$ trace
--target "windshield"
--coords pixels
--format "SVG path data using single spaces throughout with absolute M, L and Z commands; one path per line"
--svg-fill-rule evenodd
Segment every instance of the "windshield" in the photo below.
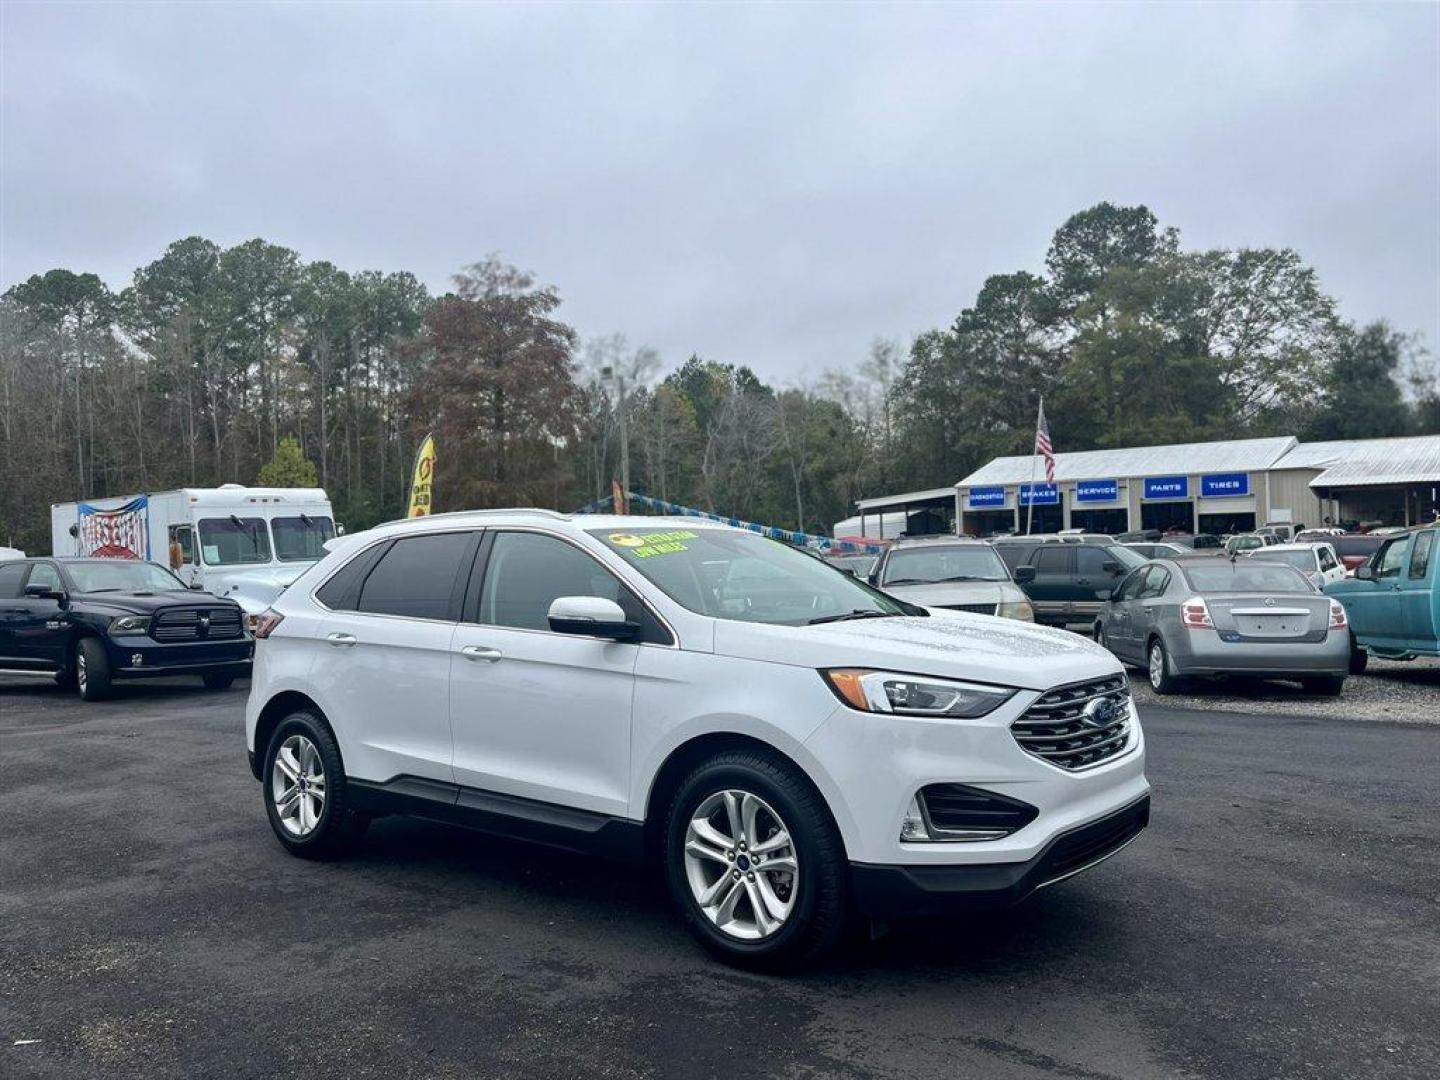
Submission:
M 233 515 L 227 518 L 210 518 L 201 520 L 198 525 L 203 560 L 206 565 L 226 565 L 268 563 L 270 559 L 269 535 L 264 518 L 239 518 Z
M 1315 589 L 1306 578 L 1287 565 L 1251 559 L 1234 563 L 1227 560 L 1217 560 L 1204 566 L 1185 566 L 1184 573 L 1192 588 L 1201 593 L 1228 592 L 1296 592 L 1313 593 Z
M 1314 571 L 1316 567 L 1315 557 L 1310 550 L 1295 550 L 1291 551 L 1257 551 L 1251 558 L 1272 561 L 1282 562 L 1302 571 Z
M 323 544 L 335 536 L 333 521 L 329 517 L 302 515 L 292 517 L 276 517 L 271 519 L 276 557 L 281 561 L 317 561 L 326 554 Z
M 922 610 L 880 594 L 854 578 L 777 541 L 739 530 L 656 528 L 588 530 L 595 537 L 675 601 L 693 612 L 717 618 L 794 626 L 852 618 L 923 614 Z
M 82 593 L 106 592 L 150 592 L 180 590 L 187 588 L 181 580 L 161 566 L 149 562 L 116 559 L 104 561 L 73 562 L 64 564 L 66 572 L 74 584 L 75 590 Z
M 1005 566 L 992 546 L 977 544 L 929 545 L 892 551 L 886 563 L 882 585 L 913 584 L 930 584 L 942 582 L 983 581 L 1004 581 L 1010 578 Z

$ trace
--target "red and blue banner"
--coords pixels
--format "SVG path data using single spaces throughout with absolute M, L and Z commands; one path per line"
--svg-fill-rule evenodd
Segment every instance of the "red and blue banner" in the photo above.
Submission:
M 115 509 L 102 509 L 82 502 L 78 507 L 77 555 L 83 557 L 150 559 L 148 520 L 148 497 L 142 495 Z

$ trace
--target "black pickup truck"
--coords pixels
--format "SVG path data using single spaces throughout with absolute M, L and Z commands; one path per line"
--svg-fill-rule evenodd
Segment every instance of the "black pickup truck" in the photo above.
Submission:
M 51 677 L 76 689 L 87 702 L 107 696 L 113 680 L 194 674 L 215 690 L 227 687 L 235 677 L 249 673 L 254 640 L 245 627 L 243 611 L 235 602 L 188 589 L 180 579 L 158 564 L 134 560 L 30 558 L 0 562 L 0 673 Z

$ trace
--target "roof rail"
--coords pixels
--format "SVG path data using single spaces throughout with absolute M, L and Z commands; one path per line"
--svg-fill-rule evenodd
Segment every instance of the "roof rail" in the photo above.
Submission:
M 406 517 L 380 522 L 373 529 L 405 522 L 464 516 L 489 515 L 533 515 L 556 520 L 567 521 L 571 519 L 570 515 L 544 508 L 521 507 L 519 508 L 496 508 L 452 511 L 415 518 Z

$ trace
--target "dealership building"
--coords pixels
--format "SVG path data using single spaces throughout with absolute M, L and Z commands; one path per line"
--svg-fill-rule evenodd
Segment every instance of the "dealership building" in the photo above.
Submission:
M 943 507 L 956 532 L 983 537 L 1002 532 L 1054 532 L 1068 527 L 1112 534 L 1143 529 L 1169 529 L 1220 534 L 1247 531 L 1268 523 L 1337 524 L 1353 522 L 1404 525 L 1432 520 L 1440 508 L 1440 435 L 1399 438 L 1303 443 L 1291 436 L 1055 454 L 1054 482 L 1045 481 L 1042 461 L 1034 456 L 999 457 L 962 479 L 953 490 L 941 489 L 861 500 L 856 509 L 877 523 L 886 512 Z

